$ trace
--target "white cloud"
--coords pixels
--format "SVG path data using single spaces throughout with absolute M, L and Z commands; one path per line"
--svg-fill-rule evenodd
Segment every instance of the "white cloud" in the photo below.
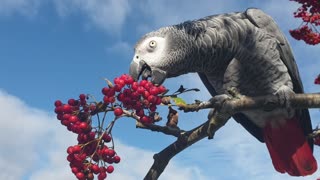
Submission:
M 108 0 L 104 1 L 98 0 L 89 0 L 91 1 L 83 0 L 54 0 L 58 13 L 62 16 L 66 16 L 70 14 L 70 13 L 79 12 L 83 13 L 90 21 L 94 25 L 102 29 L 112 33 L 117 33 L 121 28 L 126 19 L 127 16 L 130 11 L 130 8 L 128 0 Z
M 61 150 L 61 146 L 71 142 L 71 137 L 73 137 L 70 133 L 64 132 L 55 118 L 42 111 L 29 107 L 16 97 L 12 96 L 1 90 L 0 91 L 0 124 L 1 128 L 0 135 L 0 141 L 1 147 L 0 152 L 1 156 L 0 164 L 1 170 L 0 179 L 15 180 L 21 179 L 37 168 L 39 168 L 39 164 L 44 164 L 45 167 L 48 162 L 43 162 L 43 158 L 52 151 L 57 151 L 57 149 Z M 64 158 L 65 154 L 60 158 Z M 61 163 L 60 166 L 64 164 L 65 163 Z
M 42 9 L 45 4 L 49 4 L 52 3 L 57 11 L 58 14 L 62 17 L 66 17 L 73 13 L 85 15 L 83 16 L 88 19 L 87 23 L 91 26 L 94 26 L 107 32 L 112 33 L 119 35 L 119 31 L 120 31 L 131 9 L 130 8 L 128 0 L 89 0 L 91 1 L 83 0 L 54 0 L 50 1 L 40 0 L 0 0 L 0 15 L 5 15 L 7 16 L 15 14 L 19 14 L 30 17 L 36 15 L 41 7 Z

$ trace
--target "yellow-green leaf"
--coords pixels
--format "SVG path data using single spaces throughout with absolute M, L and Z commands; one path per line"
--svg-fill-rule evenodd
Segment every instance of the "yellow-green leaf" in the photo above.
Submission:
M 178 97 L 172 97 L 172 99 L 177 106 L 181 106 L 186 105 L 186 103 L 182 98 Z

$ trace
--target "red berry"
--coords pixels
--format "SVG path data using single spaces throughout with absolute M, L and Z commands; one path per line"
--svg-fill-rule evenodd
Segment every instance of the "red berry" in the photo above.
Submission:
M 145 89 L 149 91 L 152 86 L 153 88 L 153 84 L 151 82 L 147 82 L 144 86 Z
M 114 111 L 115 116 L 120 116 L 124 113 L 123 112 L 122 108 L 115 108 Z
M 57 106 L 59 107 L 56 107 L 54 111 L 55 111 L 56 114 L 62 114 L 63 112 L 63 107 L 61 106 Z
M 103 160 L 109 164 L 115 163 L 114 162 L 114 161 L 112 157 L 105 156 Z
M 65 126 L 69 126 L 70 125 L 70 121 L 66 120 L 62 120 L 61 123 L 61 124 Z
M 161 84 L 158 88 L 158 90 L 160 94 L 165 92 L 166 90 L 167 89 L 163 86 Z
M 74 174 L 77 174 L 79 171 L 80 170 L 76 167 L 72 167 L 71 170 Z
M 111 103 L 109 101 L 109 97 L 108 96 L 104 96 L 103 98 L 103 102 L 106 104 L 107 104 Z
M 76 172 L 76 176 L 79 180 L 83 180 L 85 178 L 84 173 L 80 172 L 78 172 L 77 174 Z
M 131 99 L 134 100 L 138 100 L 140 96 L 138 92 L 135 91 L 131 93 Z
M 72 146 L 69 146 L 67 149 L 67 153 L 70 154 L 74 153 L 72 152 L 74 151 Z
M 144 91 L 143 94 L 142 94 L 145 99 L 147 99 L 150 95 L 151 94 L 147 91 Z
M 84 143 L 88 141 L 88 138 L 86 134 L 79 134 L 77 138 L 78 142 L 80 143 Z
M 112 138 L 111 137 L 111 136 L 105 133 L 104 132 L 102 139 L 106 142 L 110 142 Z
M 94 164 L 91 166 L 91 168 L 94 174 L 96 174 L 100 173 L 100 169 L 98 165 Z
M 131 76 L 127 75 L 124 80 L 125 84 L 130 85 L 134 82 L 134 80 Z
M 80 120 L 79 119 L 77 116 L 73 115 L 71 116 L 70 116 L 68 120 L 72 123 L 75 123 Z
M 101 172 L 98 176 L 98 180 L 104 180 L 107 176 L 106 172 Z
M 111 165 L 106 168 L 106 172 L 110 174 L 111 173 L 114 171 L 114 167 Z
M 119 101 L 123 101 L 125 97 L 126 96 L 122 93 L 118 94 L 117 98 Z
M 80 153 L 81 149 L 82 148 L 78 145 L 74 145 L 76 146 L 73 146 L 73 152 L 76 153 Z
M 125 85 L 125 81 L 123 79 L 117 78 L 115 79 L 114 80 L 115 84 L 119 86 L 121 88 L 123 88 Z
M 140 122 L 144 124 L 151 124 L 152 122 L 151 118 L 147 116 L 142 116 L 144 117 L 140 118 Z
M 96 109 L 96 105 L 94 104 L 90 104 L 89 110 L 92 111 L 94 111 Z
M 115 94 L 115 90 L 112 88 L 111 88 L 108 93 L 107 96 L 110 97 L 114 96 Z
M 147 98 L 148 101 L 153 104 L 156 104 L 157 100 L 157 97 L 153 95 L 149 95 Z
M 138 82 L 133 82 L 131 88 L 132 90 L 136 91 L 137 90 L 139 86 Z
M 74 99 L 69 99 L 68 102 L 69 105 L 74 106 L 76 105 L 76 100 Z
M 115 155 L 115 151 L 112 149 L 106 149 L 105 152 L 107 156 L 112 157 Z
M 124 88 L 123 93 L 125 97 L 130 97 L 132 93 L 131 90 L 132 89 L 125 89 Z
M 70 154 L 67 156 L 67 161 L 71 162 L 74 161 L 74 156 Z
M 93 173 L 88 173 L 87 176 L 87 180 L 93 180 L 94 178 L 94 177 Z
M 86 122 L 82 122 L 79 124 L 79 128 L 83 130 L 86 130 L 88 128 L 88 124 Z
M 150 90 L 149 90 L 151 95 L 158 95 L 159 93 L 159 89 L 156 87 L 151 87 Z
M 110 103 L 114 103 L 115 101 L 115 97 L 113 96 L 111 97 L 109 97 L 108 100 Z
M 111 88 L 105 87 L 102 89 L 102 94 L 106 96 L 107 96 L 110 89 Z
M 99 157 L 97 154 L 95 154 L 92 159 L 96 162 L 98 162 L 100 158 Z
M 139 84 L 140 86 L 144 86 L 149 82 L 146 80 L 141 80 Z
M 69 119 L 71 116 L 71 114 L 63 114 L 62 118 L 64 119 L 62 120 L 69 120 Z
M 141 110 L 137 110 L 136 113 L 137 116 L 142 117 L 145 115 L 143 109 L 139 109 Z
M 72 111 L 72 106 L 68 105 L 70 104 L 66 104 L 62 106 L 62 109 L 64 113 L 71 113 Z
M 63 120 L 63 114 L 57 114 L 57 119 L 59 120 Z
M 84 94 L 80 94 L 79 97 L 81 101 L 84 101 L 86 99 L 86 95 Z
M 141 102 L 137 101 L 139 102 L 136 102 L 133 106 L 133 107 L 135 110 L 139 110 L 142 109 L 142 105 Z
M 124 86 L 120 86 L 119 84 L 116 84 L 116 86 L 115 84 L 113 88 L 115 92 L 120 92 L 123 87 Z
M 90 132 L 89 134 L 89 138 L 93 140 L 94 138 L 95 140 L 95 137 L 96 133 L 94 132 Z
M 119 156 L 114 156 L 113 159 L 114 163 L 119 163 L 121 159 Z
M 57 107 L 58 107 L 62 105 L 62 102 L 60 100 L 56 100 L 54 104 L 56 108 Z
M 145 88 L 141 86 L 140 85 L 137 89 L 138 94 L 143 94 L 145 92 Z

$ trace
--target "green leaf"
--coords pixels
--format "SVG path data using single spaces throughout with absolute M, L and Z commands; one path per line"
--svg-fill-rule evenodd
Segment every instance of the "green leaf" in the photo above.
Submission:
M 178 97 L 171 97 L 174 102 L 177 106 L 186 105 L 186 103 L 182 98 Z

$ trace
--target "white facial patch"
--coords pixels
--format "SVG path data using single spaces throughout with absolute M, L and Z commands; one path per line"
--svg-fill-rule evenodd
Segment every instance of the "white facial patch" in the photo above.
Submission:
M 164 52 L 166 44 L 166 42 L 165 38 L 159 37 L 152 37 L 145 39 L 140 45 L 136 47 L 135 53 L 133 61 L 137 63 L 139 63 L 140 60 L 144 60 L 149 66 L 156 66 L 161 60 L 163 56 L 165 56 Z

